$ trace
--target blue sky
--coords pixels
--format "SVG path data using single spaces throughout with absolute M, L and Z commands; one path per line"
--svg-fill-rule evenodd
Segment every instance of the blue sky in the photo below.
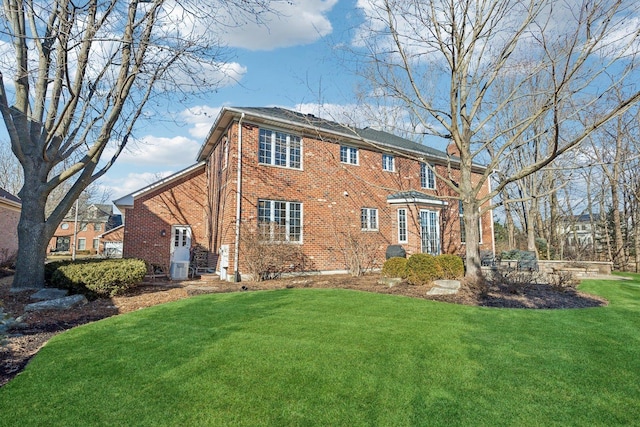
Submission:
M 152 125 L 139 129 L 137 136 L 140 141 L 124 153 L 98 184 L 109 191 L 113 200 L 147 185 L 159 178 L 180 170 L 194 163 L 196 154 L 222 106 L 275 106 L 311 112 L 321 103 L 337 109 L 346 108 L 354 101 L 356 78 L 346 70 L 340 58 L 345 53 L 338 46 L 350 44 L 350 30 L 356 27 L 361 19 L 354 0 L 298 0 L 294 5 L 289 4 L 280 17 L 272 19 L 267 27 L 242 27 L 237 34 L 228 34 L 228 45 L 233 48 L 233 64 L 245 71 L 240 81 L 222 88 L 207 99 L 195 99 L 183 103 L 168 111 L 175 121 L 156 113 Z

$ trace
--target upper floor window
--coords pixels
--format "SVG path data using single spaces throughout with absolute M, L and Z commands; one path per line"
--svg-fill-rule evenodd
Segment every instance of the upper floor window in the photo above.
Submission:
M 273 242 L 301 242 L 302 236 L 302 204 L 297 202 L 293 202 L 270 200 L 258 200 L 258 232 L 261 239 Z
M 345 163 L 356 165 L 358 164 L 358 149 L 354 147 L 344 146 L 340 146 L 340 162 Z
M 94 223 L 94 231 L 102 231 L 102 224 L 100 223 Z
M 259 136 L 259 163 L 285 167 L 290 168 L 301 169 L 301 141 L 300 137 L 280 132 L 264 129 L 260 129 Z
M 395 161 L 394 156 L 386 154 L 382 154 L 382 169 L 386 171 L 394 171 L 395 169 Z
M 428 189 L 435 189 L 435 175 L 431 167 L 427 166 L 425 163 L 421 163 L 420 168 L 420 173 L 421 187 Z
M 361 208 L 361 230 L 373 231 L 378 230 L 378 210 L 373 208 Z

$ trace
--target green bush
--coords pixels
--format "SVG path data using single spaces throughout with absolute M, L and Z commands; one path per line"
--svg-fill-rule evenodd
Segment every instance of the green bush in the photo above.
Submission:
M 464 276 L 464 264 L 462 258 L 456 255 L 450 254 L 442 254 L 435 257 L 440 266 L 442 271 L 442 275 L 441 278 L 446 279 L 456 279 L 460 278 Z
M 143 280 L 146 273 L 146 265 L 144 261 L 136 259 L 107 259 L 105 260 L 89 260 L 77 262 L 62 262 L 56 266 L 49 266 L 48 270 L 54 270 L 51 274 L 50 285 L 57 288 L 68 289 L 75 293 L 82 293 L 89 297 L 106 296 L 114 296 L 136 285 Z
M 385 277 L 396 278 L 405 278 L 407 273 L 407 259 L 403 257 L 392 257 L 387 259 L 383 265 L 381 274 Z
M 410 255 L 407 264 L 407 276 L 406 278 L 409 283 L 415 285 L 421 285 L 429 283 L 441 277 L 442 277 L 442 271 L 436 257 L 432 255 L 421 253 Z

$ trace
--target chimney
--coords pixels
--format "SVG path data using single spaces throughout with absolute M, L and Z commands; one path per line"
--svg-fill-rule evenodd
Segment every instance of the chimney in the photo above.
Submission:
M 448 155 L 451 156 L 460 157 L 460 152 L 457 147 L 455 143 L 456 142 L 452 142 L 448 145 L 446 150 Z

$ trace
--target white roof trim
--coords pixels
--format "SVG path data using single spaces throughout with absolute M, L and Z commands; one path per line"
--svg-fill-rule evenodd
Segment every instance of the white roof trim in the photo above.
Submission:
M 132 208 L 135 200 L 137 198 L 168 185 L 188 174 L 204 166 L 207 162 L 201 161 L 174 174 L 153 183 L 141 189 L 113 201 L 113 202 L 122 212 L 124 208 Z
M 22 206 L 21 203 L 7 198 L 0 196 L 0 203 L 4 204 L 15 209 L 20 210 Z
M 430 198 L 414 197 L 400 197 L 387 200 L 388 204 L 419 204 L 441 206 L 446 206 L 449 204 L 445 201 L 441 200 L 435 200 Z

